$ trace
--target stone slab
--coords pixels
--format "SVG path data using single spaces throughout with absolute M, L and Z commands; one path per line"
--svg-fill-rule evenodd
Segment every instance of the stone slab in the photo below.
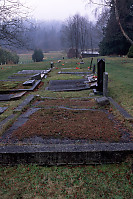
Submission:
M 18 81 L 22 81 L 28 79 L 29 79 L 33 76 L 31 75 L 13 75 L 8 77 L 9 80 Z
M 41 73 L 42 74 L 46 74 L 51 71 L 50 70 L 50 69 L 46 70 L 23 70 L 18 72 L 17 74 L 36 74 Z
M 59 144 L 44 144 L 29 145 L 21 144 L 7 145 L 0 146 L 0 153 L 26 153 L 45 152 L 107 152 L 121 152 L 128 151 L 133 152 L 133 143 L 100 143 L 90 144 L 86 142 L 87 143 L 71 144 L 63 144 L 59 143 Z
M 48 85 L 47 90 L 56 91 L 74 91 L 85 90 L 90 88 L 89 84 L 87 84 L 85 79 L 80 79 L 78 80 L 51 80 L 49 83 L 49 87 Z
M 97 98 L 96 101 L 100 106 L 104 106 L 110 104 L 110 102 L 108 98 L 106 97 L 100 97 L 102 98 Z
M 11 98 L 11 100 L 15 100 L 20 98 L 27 93 L 26 92 L 26 91 L 18 93 L 12 95 Z
M 125 119 L 129 120 L 133 120 L 133 117 L 125 110 L 116 102 L 110 97 L 108 97 L 108 98 L 110 102 L 111 103 L 115 106 L 116 110 L 117 108 L 118 110 L 125 118 Z
M 31 79 L 33 80 L 28 80 L 23 83 L 23 86 L 33 86 L 35 83 L 35 79 Z
M 2 129 L 5 124 L 6 126 L 6 122 L 7 123 L 15 117 L 15 115 L 13 114 L 9 116 L 2 121 L 0 123 L 0 131 Z
M 80 75 L 88 75 L 93 73 L 91 72 L 64 72 L 60 71 L 60 72 L 57 73 L 60 74 L 67 74 Z
M 23 110 L 22 109 L 26 106 L 34 99 L 34 95 L 29 95 L 16 109 L 14 109 L 14 112 L 18 112 Z
M 9 101 L 13 96 L 13 94 L 0 94 L 0 101 Z
M 99 144 L 81 145 L 63 145 L 30 145 L 32 146 L 26 145 L 22 146 L 21 143 L 18 147 L 17 145 L 0 146 L 0 164 L 4 165 L 8 165 L 27 164 L 32 163 L 40 165 L 65 165 L 72 164 L 70 165 L 81 164 L 90 164 L 115 163 L 119 163 L 125 160 L 125 158 L 129 155 L 133 155 L 133 145 L 128 143 L 128 145 L 126 144 L 118 145 L 120 144 L 103 144 L 97 145 Z
M 33 80 L 41 80 L 42 78 L 41 73 L 38 73 L 34 75 L 30 78 Z M 42 75 L 44 75 L 43 73 Z
M 10 93 L 21 92 L 28 91 L 32 91 L 40 84 L 41 80 L 37 80 L 33 86 L 31 88 L 27 89 L 14 89 L 10 90 L 0 91 L 0 93 L 4 94 L 5 93 Z
M 22 92 L 15 94 L 0 94 L 0 101 L 6 101 L 15 100 L 20 98 L 27 92 L 25 91 L 26 92 Z
M 8 107 L 0 107 L 0 114 L 1 114 L 6 110 L 7 110 Z

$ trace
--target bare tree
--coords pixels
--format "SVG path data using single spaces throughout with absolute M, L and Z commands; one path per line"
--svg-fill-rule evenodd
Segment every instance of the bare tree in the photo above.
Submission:
M 133 44 L 133 40 L 128 36 L 123 27 L 121 23 L 121 22 L 119 14 L 119 10 L 117 4 L 118 6 L 118 0 L 113 0 L 114 5 L 115 9 L 115 16 L 120 28 L 122 33 L 127 40 L 131 43 L 132 46 Z M 111 7 L 112 5 L 112 1 L 110 0 L 98 0 L 100 1 L 94 0 L 87 0 L 89 4 L 94 4 L 103 8 L 107 7 Z M 97 9 L 96 10 L 97 12 Z
M 20 0 L 0 0 L 0 45 L 15 45 L 17 44 L 22 45 L 22 31 L 23 33 L 25 29 L 24 27 L 24 23 L 23 23 L 27 18 L 28 8 L 23 5 Z
M 62 28 L 62 35 L 63 41 L 67 43 L 69 48 L 75 48 L 76 52 L 76 58 L 78 55 L 79 48 L 81 51 L 88 50 L 86 49 L 91 48 L 93 50 L 94 43 L 93 40 L 94 31 L 94 26 L 87 18 L 83 17 L 78 14 L 77 14 L 72 17 L 68 17 L 70 18 L 67 20 Z

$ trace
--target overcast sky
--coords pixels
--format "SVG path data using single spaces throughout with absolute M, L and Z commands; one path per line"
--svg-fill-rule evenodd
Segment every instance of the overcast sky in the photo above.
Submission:
M 64 20 L 70 16 L 74 16 L 73 15 L 78 13 L 82 16 L 88 16 L 89 19 L 92 20 L 96 17 L 94 17 L 94 11 L 92 14 L 92 6 L 87 6 L 87 1 L 85 0 L 27 0 L 27 3 L 31 5 L 32 5 L 33 12 L 32 14 L 36 19 L 51 20 Z

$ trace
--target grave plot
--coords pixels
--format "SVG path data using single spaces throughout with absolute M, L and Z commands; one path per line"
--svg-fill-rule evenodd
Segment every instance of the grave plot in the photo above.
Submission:
M 41 82 L 42 78 L 43 78 L 50 72 L 50 68 L 49 70 L 26 70 L 18 71 L 18 73 L 12 74 L 14 75 L 8 77 L 8 80 L 5 80 L 1 81 L 0 88 L 0 93 L 2 94 L 10 92 L 33 91 Z
M 56 91 L 76 91 L 85 90 L 90 88 L 89 84 L 87 84 L 86 79 L 78 79 L 76 80 L 52 80 L 49 82 L 49 86 L 46 88 L 47 90 Z
M 12 81 L 1 81 L 0 88 L 0 92 L 1 94 L 10 93 L 18 92 L 27 91 L 32 91 L 40 84 L 41 80 L 36 80 L 38 81 L 33 80 L 28 80 L 26 81 L 14 81 L 16 82 Z M 33 81 L 32 85 L 31 82 L 31 81 Z M 27 82 L 29 81 L 29 83 Z
M 114 119 L 112 115 L 106 111 L 95 109 L 94 108 L 96 105 L 94 101 L 90 99 L 90 100 L 86 101 L 70 100 L 46 100 L 43 102 L 41 102 L 35 106 L 34 107 L 42 109 L 36 112 L 29 117 L 28 121 L 12 133 L 12 139 L 22 140 L 26 138 L 41 137 L 44 139 L 62 139 L 79 140 L 83 139 L 84 140 L 88 140 L 92 142 L 123 142 L 123 135 L 127 133 L 129 136 L 129 131 L 123 126 L 115 119 Z
M 24 95 L 26 94 L 26 90 L 25 92 L 19 92 L 16 94 L 0 94 L 0 101 L 4 101 L 15 100 L 20 98 Z
M 6 110 L 7 110 L 8 107 L 0 107 L 0 114 L 1 114 Z

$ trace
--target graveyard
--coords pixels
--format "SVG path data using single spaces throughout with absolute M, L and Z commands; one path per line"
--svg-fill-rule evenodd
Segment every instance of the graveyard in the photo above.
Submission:
M 26 170 L 30 167 L 29 175 L 37 168 L 36 164 L 42 168 L 41 166 L 53 166 L 54 172 L 59 171 L 59 180 L 61 177 L 61 173 L 65 168 L 73 175 L 70 171 L 69 164 L 73 169 L 73 173 L 75 168 L 80 174 L 82 179 L 82 172 L 86 174 L 84 166 L 74 167 L 72 165 L 100 165 L 95 168 L 97 182 L 100 171 L 103 179 L 106 172 L 111 190 L 112 177 L 109 173 L 110 167 L 116 175 L 120 175 L 117 168 L 120 168 L 122 180 L 125 180 L 125 176 L 128 168 L 131 172 L 132 166 L 133 140 L 133 92 L 132 88 L 133 78 L 133 59 L 119 57 L 115 58 L 109 57 L 104 57 L 93 58 L 93 64 L 91 58 L 84 58 L 83 62 L 79 59 L 68 59 L 62 54 L 53 54 L 48 53 L 47 57 L 43 62 L 39 63 L 20 64 L 17 66 L 2 66 L 0 69 L 0 157 L 1 165 L 23 165 L 22 169 Z M 131 197 L 131 185 L 132 171 L 126 179 L 127 193 L 123 193 L 126 198 L 126 194 Z M 94 172 L 90 170 L 95 166 L 87 166 L 90 173 Z M 57 167 L 57 165 L 68 165 L 65 167 Z M 48 170 L 52 179 L 51 169 Z M 100 191 L 100 186 L 97 184 L 96 186 Z M 115 176 L 114 180 L 118 181 L 117 177 Z M 77 187 L 83 188 L 82 184 Z M 92 179 L 92 186 L 95 182 Z M 85 194 L 85 189 L 82 193 Z M 59 183 L 57 178 L 57 185 Z

